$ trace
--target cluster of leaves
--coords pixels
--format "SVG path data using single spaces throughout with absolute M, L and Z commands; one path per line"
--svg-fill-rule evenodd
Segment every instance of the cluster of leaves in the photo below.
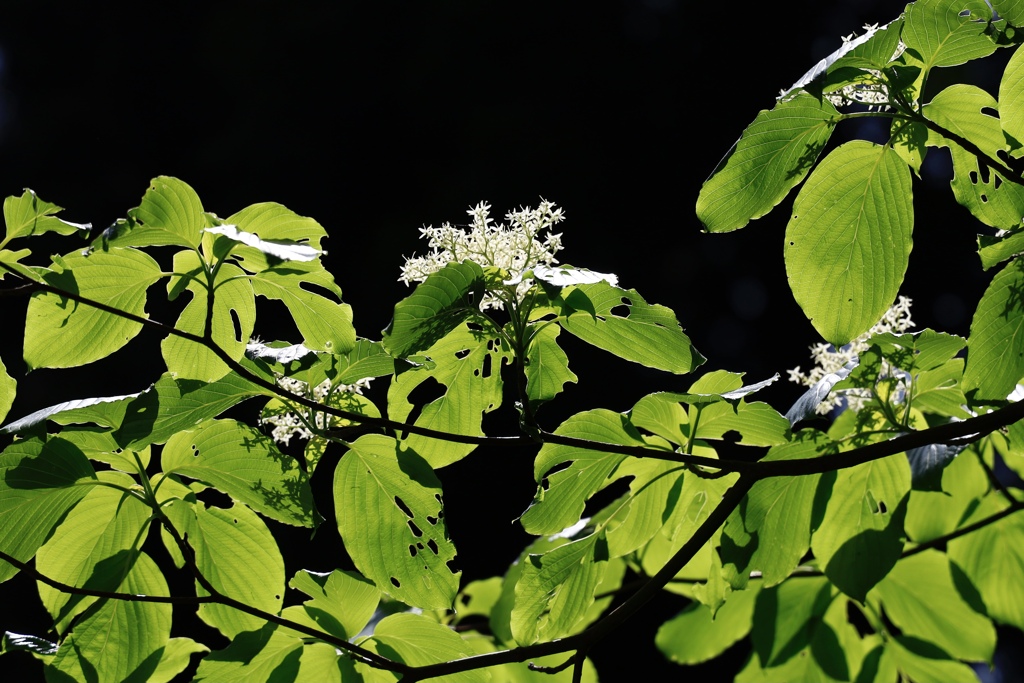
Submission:
M 322 226 L 277 204 L 256 204 L 223 219 L 205 210 L 193 189 L 175 178 L 157 177 L 129 215 L 88 243 L 43 265 L 27 265 L 31 250 L 7 246 L 44 233 L 81 236 L 87 228 L 57 219 L 58 208 L 29 192 L 5 200 L 0 266 L 4 297 L 28 296 L 23 357 L 29 369 L 76 367 L 108 357 L 149 326 L 161 333 L 164 374 L 135 394 L 64 402 L 5 425 L 13 439 L 0 458 L 0 582 L 26 571 L 53 620 L 53 634 L 4 634 L 1 652 L 26 649 L 43 662 L 48 681 L 170 681 L 200 656 L 195 681 L 597 680 L 586 654 L 662 590 L 687 596 L 691 605 L 659 629 L 657 647 L 681 665 L 706 661 L 748 635 L 754 649 L 737 680 L 976 681 L 971 664 L 992 662 L 998 623 L 1024 629 L 1022 493 L 993 476 L 998 461 L 1024 477 L 1024 404 L 1007 399 L 1024 374 L 1023 178 L 1024 52 L 1013 53 L 996 98 L 970 85 L 953 85 L 923 103 L 929 73 L 1017 45 L 1024 3 L 957 0 L 920 0 L 896 21 L 846 45 L 754 121 L 701 192 L 697 212 L 710 232 L 736 229 L 769 211 L 803 180 L 786 236 L 786 262 L 794 295 L 823 337 L 839 347 L 868 330 L 895 300 L 908 263 L 913 219 L 911 179 L 931 146 L 951 148 L 954 196 L 991 232 L 978 240 L 983 268 L 1004 264 L 979 303 L 968 340 L 939 332 L 876 335 L 847 378 L 828 377 L 786 415 L 751 396 L 776 378 L 746 385 L 738 372 L 706 372 L 682 391 L 650 393 L 621 414 L 600 407 L 579 412 L 548 432 L 538 416 L 576 377 L 558 340 L 563 332 L 621 358 L 679 376 L 703 363 L 672 311 L 587 270 L 532 264 L 519 273 L 468 260 L 440 266 L 400 302 L 380 341 L 358 337 L 338 286 L 321 262 Z M 536 444 L 536 498 L 518 521 L 535 539 L 502 576 L 461 585 L 437 470 L 503 444 Z M 302 528 L 335 523 L 353 565 L 322 574 L 287 566 L 265 519 Z M 227 418 L 225 412 L 248 400 L 262 401 L 267 421 L 290 414 L 311 437 L 299 457 L 287 456 L 263 428 Z M 283 302 L 303 340 L 253 343 L 257 295 Z M 850 142 L 817 159 L 838 123 L 865 115 L 892 119 L 889 143 Z M 231 642 L 221 651 L 171 632 L 174 610 L 192 610 Z M 808 418 L 828 390 L 856 389 L 869 400 L 825 425 Z M 333 462 L 333 519 L 322 519 L 310 486 L 311 474 Z M 163 282 L 169 302 L 185 301 L 173 326 L 147 316 L 149 288 Z M 520 435 L 487 435 L 483 416 L 503 406 L 519 412 Z M 18 384 L 0 364 L 0 420 L 9 412 Z M 181 569 L 195 582 L 195 591 L 171 596 L 164 573 Z M 348 390 L 369 377 L 388 386 L 380 401 Z M 285 605 L 286 586 L 308 598 Z M 481 308 L 485 296 L 504 308 Z

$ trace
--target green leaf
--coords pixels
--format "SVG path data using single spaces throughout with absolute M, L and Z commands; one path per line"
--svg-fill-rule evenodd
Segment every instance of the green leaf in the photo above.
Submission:
M 986 34 L 992 11 L 983 0 L 932 0 L 908 4 L 906 9 L 902 39 L 911 55 L 922 63 L 925 71 L 935 67 L 953 66 L 986 56 L 995 51 L 996 45 Z M 969 11 L 971 16 L 961 16 L 963 11 Z
M 718 657 L 732 645 L 747 635 L 751 628 L 755 601 L 759 591 L 755 588 L 730 594 L 729 598 L 713 618 L 708 607 L 700 603 L 694 602 L 658 629 L 655 644 L 665 657 L 678 664 L 696 664 Z
M 215 507 L 191 506 L 195 516 L 186 529 L 178 528 L 179 533 L 187 532 L 189 543 L 195 551 L 196 563 L 200 571 L 220 593 L 267 612 L 277 614 L 282 607 L 285 579 L 284 562 L 274 538 L 261 519 L 244 505 L 235 504 L 231 509 L 224 509 Z M 204 602 L 199 609 L 199 617 L 230 639 L 243 632 L 257 630 L 267 623 L 259 618 L 223 605 Z M 197 594 L 204 595 L 206 591 L 197 586 Z
M 619 467 L 613 475 L 616 479 L 625 476 L 632 476 L 629 495 L 623 497 L 617 509 L 609 510 L 612 514 L 606 524 L 605 536 L 608 546 L 607 553 L 610 558 L 621 557 L 643 546 L 661 529 L 670 516 L 672 494 L 680 488 L 685 466 L 678 463 L 653 459 L 628 458 Z M 602 517 L 603 511 L 594 516 Z
M 10 268 L 11 270 L 29 280 L 35 281 L 39 281 L 39 276 L 34 269 L 18 262 L 32 253 L 30 249 L 22 249 L 15 251 L 4 249 L 0 249 L 0 263 Z M 10 272 L 5 268 L 0 265 L 0 281 Z
M 314 219 L 299 215 L 279 204 L 270 202 L 251 205 L 225 219 L 226 224 L 235 225 L 239 229 L 255 235 L 264 240 L 295 245 L 302 245 L 321 254 L 321 240 L 328 236 L 323 227 Z M 257 248 L 247 247 L 236 247 L 232 252 L 232 256 L 239 258 L 245 269 L 251 272 L 258 272 L 277 264 L 274 259 L 267 259 L 267 253 Z
M 372 583 L 355 573 L 338 570 L 325 574 L 317 573 L 301 569 L 289 582 L 289 586 L 311 597 L 300 606 L 312 625 L 340 638 L 354 639 L 370 621 L 380 601 L 381 593 Z
M 136 497 L 124 491 L 104 486 L 88 488 L 88 493 L 68 514 L 36 555 L 36 567 L 43 575 L 65 584 L 103 591 L 115 591 L 134 566 L 150 520 L 151 509 Z M 39 591 L 43 603 L 53 619 L 56 630 L 64 634 L 73 618 L 95 602 L 94 598 L 67 594 L 40 582 Z M 136 482 L 126 475 L 105 472 L 100 475 L 105 482 L 123 487 L 131 487 Z
M 1005 266 L 992 280 L 979 302 L 971 324 L 971 332 L 968 342 L 968 352 L 962 387 L 966 393 L 975 390 L 974 399 L 1004 399 L 1024 375 L 1024 299 L 1020 296 L 1024 288 L 1024 259 L 1016 259 Z
M 836 148 L 818 165 L 796 199 L 786 233 L 785 259 L 788 278 L 795 298 L 818 332 L 836 347 L 842 346 L 867 330 L 880 319 L 896 298 L 905 273 L 912 244 L 913 215 L 911 177 L 905 163 L 890 148 L 863 141 L 853 141 Z
M 147 680 L 147 683 L 169 683 L 189 665 L 192 654 L 205 653 L 210 651 L 208 647 L 187 637 L 176 637 L 169 639 L 162 649 L 160 660 L 156 668 Z
M 121 681 L 127 683 L 145 683 L 156 670 L 170 636 L 172 606 L 168 604 L 104 599 L 100 601 L 75 624 L 72 632 L 61 644 L 56 655 L 47 668 L 47 680 L 72 680 L 84 683 L 96 681 Z M 140 554 L 132 569 L 118 588 L 119 592 L 159 596 L 169 595 L 167 585 L 157 565 L 146 554 Z
M 346 354 L 353 350 L 356 342 L 356 334 L 352 322 L 352 311 L 349 305 L 332 300 L 303 286 L 313 285 L 340 297 L 341 293 L 332 276 L 317 263 L 290 263 L 286 265 L 264 270 L 252 276 L 251 281 L 255 293 L 266 298 L 280 300 L 285 304 L 303 337 L 303 345 L 311 350 L 324 351 L 334 354 Z
M 226 224 L 208 228 L 205 228 L 205 232 L 222 236 L 232 242 L 250 247 L 269 257 L 268 262 L 295 261 L 304 262 L 318 259 L 322 252 L 310 246 L 289 241 L 261 239 L 257 234 L 240 230 L 236 225 Z
M 962 598 L 955 587 L 948 558 L 937 550 L 928 550 L 898 562 L 891 572 L 872 590 L 868 600 L 880 601 L 888 618 L 898 627 L 904 636 L 917 637 L 935 644 L 958 659 L 991 663 L 996 641 L 996 632 L 989 619 L 973 610 Z
M 924 543 L 953 532 L 965 521 L 970 511 L 978 506 L 982 497 L 988 492 L 990 482 L 973 451 L 968 451 L 953 459 L 941 473 L 941 491 L 912 490 L 908 505 L 905 529 L 908 538 L 917 543 Z
M 535 462 L 534 475 L 540 486 L 534 501 L 520 519 L 525 531 L 536 535 L 557 533 L 577 522 L 582 514 L 587 500 L 596 492 L 611 483 L 610 475 L 627 456 L 593 449 L 547 443 L 541 447 Z M 641 436 L 623 415 L 605 410 L 594 410 L 578 414 L 568 419 L 555 430 L 555 434 L 598 442 L 642 447 L 646 445 Z M 572 463 L 552 474 L 548 471 L 565 463 Z
M 95 472 L 85 455 L 74 445 L 60 438 L 51 438 L 45 442 L 35 438 L 14 442 L 0 454 L 0 517 L 6 521 L 0 527 L 0 550 L 23 562 L 28 561 L 42 544 L 56 525 L 89 491 L 89 487 L 80 484 L 96 480 Z M 14 566 L 0 561 L 0 581 L 5 581 L 18 573 Z
M 1017 513 L 949 542 L 948 549 L 950 560 L 961 569 L 980 595 L 988 616 L 999 623 L 1013 626 L 1019 629 L 1024 628 L 1024 590 L 1019 579 L 1024 573 L 1024 515 Z M 994 514 L 1001 506 L 985 500 L 978 512 L 984 514 Z
M 1021 156 L 1024 140 L 1024 51 L 1016 50 L 1010 58 L 1004 70 L 1000 83 L 998 96 L 1001 126 L 1013 148 L 1012 156 Z M 1010 24 L 1020 26 L 1024 17 L 1024 5 L 1014 0 L 993 3 L 996 9 Z M 1014 5 L 1013 17 L 1002 14 L 1005 5 Z
M 125 416 L 114 434 L 120 445 L 136 447 L 156 443 L 162 443 L 178 432 L 194 427 L 204 420 L 215 417 L 231 407 L 253 396 L 273 394 L 241 377 L 232 371 L 219 379 L 209 383 L 191 379 L 176 379 L 168 373 L 163 374 L 154 385 L 134 398 L 126 407 Z M 248 361 L 242 361 L 242 365 L 249 365 Z
M 456 434 L 483 436 L 482 416 L 501 406 L 503 383 L 501 377 L 501 368 L 511 355 L 505 342 L 496 333 L 473 329 L 464 322 L 423 352 L 435 363 L 432 368 L 423 366 L 396 374 L 388 393 L 389 418 L 404 422 L 415 408 L 410 395 L 430 379 L 444 386 L 444 393 L 424 406 L 413 423 L 417 426 Z M 440 468 L 464 458 L 476 447 L 472 444 L 457 444 L 410 433 L 402 442 L 402 447 L 411 449 L 435 468 Z
M 199 480 L 226 493 L 236 500 L 277 521 L 297 526 L 316 527 L 320 518 L 314 507 L 308 476 L 295 459 L 282 453 L 271 439 L 256 429 L 235 420 L 209 420 L 190 430 L 177 433 L 169 439 L 162 452 L 162 466 L 165 474 L 178 474 Z
M 950 147 L 955 173 L 950 185 L 958 202 L 969 210 L 977 219 L 990 226 L 1005 229 L 1020 228 L 1024 205 L 1024 188 L 1002 176 L 983 159 L 963 148 L 958 141 L 930 132 L 929 145 Z M 1001 127 L 999 118 L 987 112 L 997 113 L 999 106 L 995 99 L 985 91 L 975 86 L 956 84 L 938 93 L 922 111 L 923 115 L 953 134 L 974 143 L 986 156 L 998 162 L 1001 153 L 1009 150 L 1009 143 Z
M 220 267 L 215 278 L 211 334 L 213 343 L 220 347 L 233 361 L 241 359 L 255 327 L 255 300 L 252 286 L 238 267 L 225 262 Z M 170 334 L 160 345 L 170 374 L 178 378 L 211 382 L 221 378 L 229 372 L 228 366 L 211 350 L 193 341 Z M 176 322 L 177 329 L 200 336 L 204 334 L 207 317 L 207 289 L 192 279 L 186 288 L 194 294 Z M 175 257 L 175 273 L 188 272 L 188 265 L 195 257 L 194 252 L 179 252 Z
M 556 341 L 561 327 L 540 321 L 537 326 L 527 351 L 526 370 L 527 383 L 526 387 L 527 395 L 533 408 L 552 399 L 563 391 L 564 384 L 577 382 L 577 376 L 569 369 L 567 356 Z
M 120 246 L 151 246 L 174 245 L 195 249 L 200 245 L 203 230 L 209 225 L 199 197 L 189 185 L 173 177 L 160 176 L 152 180 L 139 206 L 131 211 L 128 230 L 105 236 L 108 244 Z
M 1024 24 L 1024 5 L 1018 0 L 992 0 L 991 4 L 1001 18 L 1006 20 L 1011 26 L 1018 27 Z
M 983 269 L 987 270 L 1004 261 L 1024 253 L 1024 230 L 1016 230 L 1005 234 L 993 236 L 983 235 L 978 235 L 978 250 Z
M 392 438 L 370 433 L 352 443 L 335 471 L 334 496 L 338 527 L 346 548 L 357 568 L 380 588 L 399 600 L 424 609 L 446 609 L 451 607 L 457 590 L 460 572 L 453 568 L 456 550 L 448 536 L 444 520 L 440 482 L 428 464 L 411 450 L 398 450 L 398 443 Z
M 634 290 L 624 290 L 604 282 L 577 286 L 566 294 L 558 320 L 562 328 L 590 344 L 628 360 L 650 367 L 678 374 L 686 374 L 706 360 L 694 348 L 671 310 L 662 306 L 648 303 Z
M 4 420 L 8 414 L 13 404 L 16 394 L 17 384 L 16 380 L 9 375 L 5 365 L 0 358 L 0 423 Z
M 604 570 L 603 552 L 596 533 L 569 543 L 543 554 L 531 554 L 525 559 L 521 577 L 515 586 L 515 605 L 512 612 L 511 624 L 512 634 L 517 644 L 521 646 L 561 637 L 572 632 L 578 621 L 583 618 L 594 599 L 594 592 Z
M 961 662 L 952 660 L 949 655 L 940 648 L 932 644 L 912 637 L 902 636 L 894 636 L 886 642 L 884 655 L 894 664 L 903 680 L 910 680 L 916 683 L 978 683 L 979 678 L 972 668 Z
M 411 666 L 421 666 L 468 657 L 474 653 L 458 634 L 424 615 L 403 613 L 390 615 L 381 620 L 376 627 L 372 638 L 378 653 Z M 484 670 L 447 675 L 443 679 L 454 683 L 484 683 L 490 680 L 489 672 Z
M 746 586 L 746 579 L 751 571 L 761 571 L 763 580 L 762 585 L 768 587 L 781 583 L 799 564 L 810 546 L 815 501 L 822 475 L 811 475 L 799 477 L 775 477 L 757 482 L 741 504 L 729 517 L 724 527 L 722 543 L 719 553 L 726 568 L 732 565 L 737 578 L 733 583 L 734 589 Z M 772 449 L 762 461 L 802 459 L 816 457 L 827 440 L 824 436 L 811 430 L 799 432 L 798 440 Z
M 117 426 L 122 420 L 129 403 L 140 394 L 118 396 L 77 399 L 60 403 L 34 412 L 3 427 L 0 432 L 11 434 L 22 433 L 47 420 L 51 420 L 59 424 L 78 424 L 89 423 L 107 427 Z
M 748 222 L 769 213 L 805 176 L 830 137 L 838 113 L 828 100 L 800 92 L 792 98 L 782 100 L 771 110 L 762 110 L 743 133 L 729 155 L 702 187 L 697 203 L 697 215 L 709 232 L 725 232 L 744 227 Z
M 765 588 L 758 592 L 751 635 L 756 657 L 762 667 L 768 668 L 777 666 L 792 658 L 810 643 L 834 597 L 832 588 L 825 578 L 811 576 L 784 583 L 772 588 Z
M 297 678 L 304 649 L 302 641 L 273 624 L 265 623 L 261 628 L 238 634 L 225 649 L 212 652 L 201 661 L 193 683 L 252 683 L 256 681 L 266 681 L 270 683 L 293 683 L 304 679 Z
M 911 481 L 909 465 L 904 456 L 891 456 L 838 472 L 827 505 L 824 518 L 812 537 L 812 549 L 826 575 L 839 589 L 856 600 L 863 601 L 868 591 L 888 574 L 899 558 L 902 548 L 903 523 Z
M 17 238 L 53 232 L 63 235 L 68 235 L 78 232 L 87 234 L 92 225 L 71 223 L 55 217 L 55 214 L 63 210 L 60 206 L 42 200 L 31 189 L 25 189 L 21 197 L 9 196 L 4 201 L 3 210 L 6 227 L 6 236 L 1 244 L 5 245 L 10 241 Z
M 412 294 L 396 304 L 392 322 L 384 332 L 383 342 L 386 349 L 395 357 L 405 357 L 429 348 L 455 328 L 467 318 L 477 314 L 479 302 L 484 293 L 484 274 L 479 265 L 469 260 L 462 263 L 450 263 L 430 276 L 416 287 Z
M 29 370 L 44 367 L 66 368 L 83 365 L 108 356 L 121 348 L 141 331 L 142 324 L 50 292 L 36 292 L 30 299 L 26 320 L 24 355 Z M 73 252 L 55 260 L 54 270 L 44 273 L 43 278 L 49 285 L 134 315 L 145 318 L 146 290 L 163 275 L 156 261 L 145 253 L 130 249 L 113 249 L 107 252 L 93 252 L 89 255 Z
M 713 404 L 701 406 L 695 437 L 699 439 L 712 440 L 722 439 L 733 433 L 740 435 L 737 443 L 744 445 L 759 446 L 773 446 L 786 443 L 790 433 L 790 422 L 766 403 L 762 402 L 747 403 L 741 402 L 734 405 L 728 402 L 718 402 Z

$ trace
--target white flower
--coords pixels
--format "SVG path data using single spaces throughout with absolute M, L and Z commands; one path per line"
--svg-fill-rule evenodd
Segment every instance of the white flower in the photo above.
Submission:
M 287 446 L 293 436 L 306 440 L 311 439 L 314 435 L 308 424 L 314 424 L 321 429 L 326 428 L 328 417 L 324 412 L 316 411 L 311 417 L 307 413 L 305 421 L 296 413 L 283 409 L 264 411 L 260 419 L 260 424 L 272 425 L 272 437 L 277 442 Z M 310 390 L 307 383 L 293 378 L 278 376 L 277 385 L 292 394 L 309 398 L 322 404 L 332 392 L 336 392 L 362 394 L 363 389 L 368 388 L 372 378 L 363 378 L 351 385 L 340 384 L 333 387 L 329 378 Z
M 452 262 L 472 261 L 483 267 L 496 267 L 507 271 L 511 276 L 510 285 L 515 283 L 517 296 L 521 298 L 532 285 L 532 279 L 521 280 L 522 273 L 538 265 L 550 265 L 556 263 L 555 254 L 562 249 L 561 234 L 540 234 L 564 220 L 564 211 L 548 201 L 542 200 L 536 209 L 523 208 L 506 214 L 507 224 L 495 224 L 490 215 L 490 205 L 482 202 L 468 210 L 471 220 L 467 231 L 445 223 L 439 228 L 428 226 L 420 229 L 421 235 L 428 240 L 429 252 L 423 256 L 413 256 L 406 259 L 399 279 L 407 284 L 424 281 L 427 277 Z M 502 307 L 502 302 L 491 294 L 487 294 L 480 305 L 482 309 Z
M 866 332 L 842 347 L 838 349 L 829 344 L 819 343 L 809 347 L 815 366 L 807 373 L 802 372 L 799 366 L 788 371 L 789 381 L 811 387 L 816 384 L 827 375 L 839 373 L 848 363 L 857 361 L 859 355 L 869 348 L 868 340 L 875 335 L 885 333 L 901 334 L 913 326 L 910 314 L 911 299 L 901 295 L 893 306 L 885 313 L 882 319 Z M 868 389 L 848 389 L 835 392 L 817 406 L 816 411 L 820 414 L 827 414 L 845 398 L 849 409 L 858 410 L 872 397 Z M 883 361 L 881 377 L 892 374 L 892 369 Z

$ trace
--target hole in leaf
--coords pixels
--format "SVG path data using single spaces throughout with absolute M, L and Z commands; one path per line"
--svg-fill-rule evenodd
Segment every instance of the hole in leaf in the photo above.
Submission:
M 301 289 L 332 301 L 336 301 L 337 297 L 328 289 L 322 286 L 306 281 L 301 281 L 299 285 Z
M 231 309 L 230 312 L 234 333 L 235 341 L 239 343 L 243 341 L 242 328 L 241 323 L 236 310 Z
M 394 577 L 390 577 L 391 582 L 396 588 L 400 588 L 401 585 L 398 579 Z
M 480 323 L 474 322 L 467 322 L 466 325 L 467 329 L 474 331 L 483 331 L 483 327 Z
M 471 600 L 471 596 L 465 593 L 463 593 L 460 597 L 460 601 L 464 606 L 468 606 Z
M 544 477 L 540 483 L 540 487 L 545 491 L 549 489 L 550 485 L 550 483 L 547 477 Z
M 617 305 L 611 309 L 610 314 L 619 317 L 628 317 L 630 310 L 631 301 L 623 296 L 621 305 Z
M 460 360 L 466 358 L 470 353 L 470 349 L 463 349 L 455 353 L 455 357 Z
M 881 514 L 887 514 L 887 507 L 884 501 L 877 501 L 877 512 Z
M 410 544 L 409 547 L 410 556 L 415 557 L 417 553 L 417 549 L 415 545 Z
M 438 521 L 438 518 L 431 516 L 427 516 L 426 519 L 430 525 L 436 525 Z
M 989 116 L 991 117 L 998 118 L 998 111 L 991 107 L 982 107 L 980 111 L 983 115 Z
M 958 14 L 959 17 L 970 17 L 971 13 L 969 9 L 963 9 L 965 10 L 961 10 Z
M 1003 183 L 1001 176 L 995 174 L 993 181 L 993 185 L 994 189 L 998 190 Z
M 423 543 L 419 542 L 418 541 L 415 545 L 419 550 L 423 550 L 424 548 L 424 547 Z
M 441 495 L 439 494 L 434 494 L 434 496 L 437 501 L 439 505 L 443 505 L 443 501 Z
M 460 573 L 461 569 L 458 565 L 458 557 L 457 555 L 445 563 L 447 567 L 453 574 Z
M 413 535 L 417 537 L 421 537 L 423 533 L 415 523 L 411 519 L 407 523 Z
M 407 400 L 414 407 L 404 421 L 410 424 L 414 424 L 419 417 L 424 406 L 445 395 L 446 391 L 446 387 L 432 377 L 428 377 L 409 393 Z
M 233 522 L 234 524 L 238 524 L 238 521 L 236 517 L 234 520 L 233 518 Z
M 434 540 L 430 539 L 427 544 L 427 546 L 435 556 L 438 554 L 438 546 Z
M 492 358 L 489 354 L 485 356 L 482 368 L 482 377 L 486 378 L 491 376 Z
M 413 513 L 399 496 L 395 496 L 394 500 L 397 506 L 401 509 L 404 514 L 411 519 L 415 517 Z
M 972 184 L 978 184 L 978 174 L 977 172 L 972 170 L 968 173 L 969 177 Z

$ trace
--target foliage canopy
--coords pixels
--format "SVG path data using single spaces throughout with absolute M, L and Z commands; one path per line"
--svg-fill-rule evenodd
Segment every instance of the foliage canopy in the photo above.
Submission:
M 994 474 L 999 464 L 1024 477 L 1024 402 L 1016 402 L 1024 372 L 1024 54 L 1021 50 L 1024 1 L 920 0 L 894 21 L 848 40 L 755 119 L 700 191 L 696 212 L 709 233 L 735 230 L 768 213 L 798 186 L 785 236 L 785 263 L 793 295 L 825 342 L 817 354 L 842 363 L 813 377 L 806 395 L 784 415 L 753 396 L 777 377 L 746 384 L 740 372 L 707 371 L 679 390 L 644 395 L 622 414 L 596 406 L 547 429 L 544 408 L 577 378 L 558 339 L 568 334 L 614 356 L 674 375 L 692 374 L 704 362 L 671 310 L 619 285 L 616 276 L 558 263 L 560 210 L 546 202 L 494 222 L 485 203 L 470 210 L 471 229 L 428 229 L 432 252 L 407 262 L 403 278 L 413 286 L 379 341 L 359 337 L 339 286 L 321 262 L 324 228 L 276 203 L 254 204 L 222 220 L 181 179 L 156 177 L 127 217 L 99 233 L 58 218 L 59 208 L 29 191 L 5 200 L 0 272 L 5 299 L 27 298 L 23 357 L 28 368 L 73 368 L 109 357 L 148 327 L 160 332 L 163 373 L 134 394 L 71 400 L 6 423 L 11 438 L 0 459 L 0 582 L 26 571 L 53 621 L 53 634 L 4 634 L 0 653 L 26 649 L 41 661 L 48 681 L 170 681 L 197 659 L 196 681 L 596 680 L 586 654 L 663 590 L 692 600 L 659 630 L 655 644 L 678 664 L 702 663 L 747 637 L 753 649 L 737 681 L 976 681 L 975 665 L 992 663 L 997 624 L 1024 629 L 1024 496 Z M 980 268 L 998 269 L 976 308 L 969 337 L 894 328 L 914 235 L 913 179 L 930 149 L 950 149 L 953 198 L 978 220 Z M 536 497 L 517 522 L 535 538 L 501 577 L 462 583 L 437 470 L 508 444 L 535 446 Z M 267 521 L 300 528 L 336 525 L 352 564 L 324 574 L 288 566 Z M 929 93 L 931 73 L 1012 50 L 996 94 L 963 82 Z M 259 296 L 284 304 L 302 340 L 254 340 Z M 220 651 L 172 632 L 172 616 L 190 609 L 231 643 Z M 889 121 L 889 140 L 828 143 L 838 125 L 867 116 Z M 74 249 L 39 265 L 26 243 L 48 232 L 75 241 Z M 173 325 L 150 318 L 146 308 L 156 284 L 179 313 Z M 333 467 L 329 519 L 309 484 L 317 467 Z M 484 417 L 497 410 L 516 411 L 519 434 L 489 434 Z M 19 383 L 0 361 L 0 420 L 11 410 Z M 228 415 L 237 404 L 262 403 L 257 425 Z M 195 591 L 172 595 L 165 575 L 185 571 Z M 286 586 L 305 597 L 286 605 Z

